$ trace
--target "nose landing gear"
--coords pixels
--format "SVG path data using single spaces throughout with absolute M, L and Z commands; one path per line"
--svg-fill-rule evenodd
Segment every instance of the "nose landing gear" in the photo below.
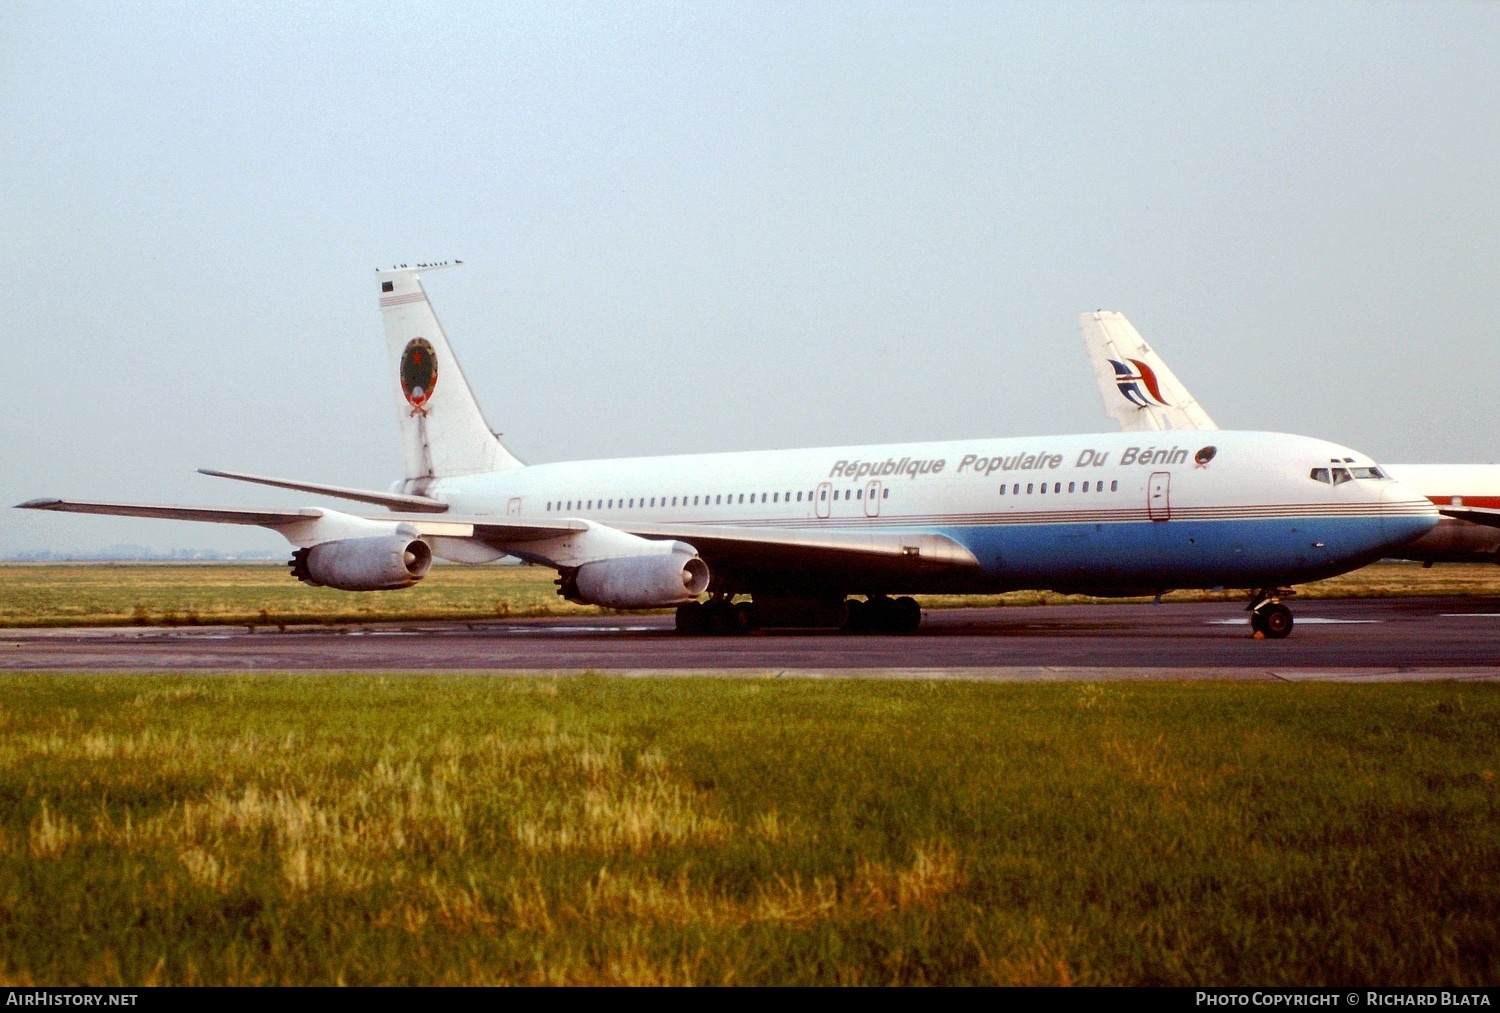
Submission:
M 1280 639 L 1287 637 L 1293 629 L 1293 617 L 1290 609 L 1280 602 L 1280 597 L 1291 597 L 1296 592 L 1289 588 L 1265 588 L 1256 593 L 1247 609 L 1250 613 L 1250 625 L 1257 638 Z

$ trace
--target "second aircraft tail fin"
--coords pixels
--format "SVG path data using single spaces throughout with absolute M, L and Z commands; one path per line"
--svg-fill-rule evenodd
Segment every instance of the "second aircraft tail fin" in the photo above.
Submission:
M 485 419 L 420 283 L 421 272 L 449 265 L 442 263 L 399 267 L 376 273 L 389 352 L 395 370 L 394 385 L 400 417 L 405 466 L 405 493 L 423 495 L 432 480 L 453 476 L 511 470 L 523 464 L 507 451 Z
M 1124 431 L 1182 430 L 1209 430 L 1219 428 L 1165 363 L 1145 342 L 1122 313 L 1102 310 L 1080 314 L 1079 320 L 1092 370 L 1107 414 L 1116 420 Z

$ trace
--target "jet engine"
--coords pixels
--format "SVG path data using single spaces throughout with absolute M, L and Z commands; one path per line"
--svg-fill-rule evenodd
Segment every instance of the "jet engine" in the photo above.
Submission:
M 693 601 L 708 588 L 710 574 L 706 563 L 696 555 L 674 552 L 669 554 L 617 557 L 590 562 L 576 568 L 562 571 L 558 581 L 560 594 L 571 601 L 620 609 L 639 609 L 675 606 Z
M 313 586 L 325 586 L 350 591 L 366 591 L 399 589 L 411 586 L 427 574 L 433 559 L 431 548 L 420 539 L 399 535 L 331 540 L 295 551 L 290 562 L 291 573 L 299 580 Z

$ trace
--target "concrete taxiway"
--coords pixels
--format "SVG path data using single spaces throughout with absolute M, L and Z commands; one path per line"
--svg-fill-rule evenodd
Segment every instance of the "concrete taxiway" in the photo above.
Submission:
M 1500 680 L 1500 597 L 1311 601 L 1293 602 L 1297 625 L 1290 639 L 1252 640 L 1242 606 L 1232 603 L 1178 603 L 928 611 L 919 632 L 908 636 L 844 635 L 829 631 L 771 631 L 731 637 L 685 637 L 674 633 L 670 616 L 527 619 L 465 623 L 372 624 L 367 626 L 225 627 L 0 631 L 0 670 L 183 671 L 497 670 L 539 672 L 599 671 L 625 674 L 835 676 L 1036 680 L 1138 678 L 1272 680 Z

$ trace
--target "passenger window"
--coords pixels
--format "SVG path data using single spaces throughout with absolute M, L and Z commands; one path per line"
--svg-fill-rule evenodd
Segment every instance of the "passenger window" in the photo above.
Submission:
M 999 492 L 1002 497 L 1006 494 L 1006 487 L 1003 483 L 999 488 Z
M 1034 483 L 1028 483 L 1027 486 L 1026 491 L 1028 495 L 1032 494 L 1034 490 Z
M 1118 480 L 1112 480 L 1110 486 L 1110 491 L 1118 491 Z
M 890 490 L 888 487 L 887 487 L 882 490 L 882 499 L 888 499 Z
M 828 499 L 827 498 L 827 490 L 823 490 L 821 498 L 824 500 Z
M 1073 493 L 1075 490 L 1075 483 L 1070 481 L 1068 488 L 1068 492 Z
M 1061 489 L 1061 484 L 1062 483 L 1058 482 L 1054 484 L 1053 493 L 1060 493 Z
M 856 491 L 856 499 L 862 499 L 862 489 Z

